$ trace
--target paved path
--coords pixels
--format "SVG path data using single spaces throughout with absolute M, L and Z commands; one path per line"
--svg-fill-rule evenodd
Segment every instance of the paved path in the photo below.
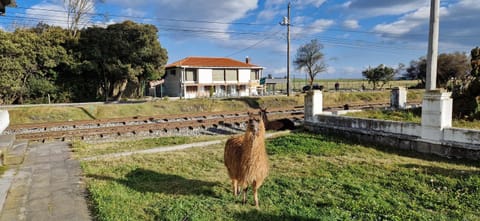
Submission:
M 69 220 L 76 221 L 91 220 L 85 198 L 85 191 L 83 183 L 81 181 L 81 171 L 79 163 L 77 160 L 70 159 L 71 154 L 68 143 L 60 142 L 55 143 L 39 144 L 32 145 L 28 149 L 24 161 L 19 167 L 17 173 L 14 177 L 0 216 L 0 221 L 28 220 L 43 221 L 60 221 Z

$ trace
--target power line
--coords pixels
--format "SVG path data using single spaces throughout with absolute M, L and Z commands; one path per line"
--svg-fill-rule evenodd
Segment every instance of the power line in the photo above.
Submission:
M 113 17 L 129 18 L 136 19 L 148 19 L 164 21 L 184 22 L 193 23 L 201 23 L 218 24 L 239 25 L 260 26 L 276 26 L 276 24 L 266 24 L 256 23 L 234 22 L 228 22 L 212 21 L 208 20 L 188 19 L 164 18 L 165 17 L 151 17 L 133 16 L 121 15 L 102 13 L 84 13 L 86 14 L 94 16 L 99 16 L 106 17 L 104 16 Z M 33 10 L 43 11 L 54 12 L 58 12 L 67 13 L 63 10 L 47 9 L 39 8 L 35 8 L 17 7 L 18 9 Z
M 230 57 L 237 54 L 247 50 L 254 47 L 271 38 L 277 34 L 281 31 L 283 30 L 280 30 L 276 32 L 271 35 L 266 37 L 255 43 L 247 47 L 232 53 L 226 56 L 226 57 Z

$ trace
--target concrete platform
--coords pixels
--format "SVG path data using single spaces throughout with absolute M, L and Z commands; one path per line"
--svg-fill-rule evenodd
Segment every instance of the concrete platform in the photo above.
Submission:
M 71 153 L 68 143 L 60 142 L 55 143 L 37 144 L 27 147 L 25 154 L 25 158 L 13 173 L 9 169 L 0 182 L 0 190 L 2 187 L 2 183 L 6 183 L 10 179 L 12 184 L 8 190 L 3 206 L 1 205 L 0 221 L 23 220 L 46 220 L 51 221 L 76 220 L 80 221 L 87 220 L 91 220 L 85 197 L 85 188 L 81 178 L 81 171 L 79 162 L 71 158 Z
M 4 159 L 5 157 L 7 152 L 12 148 L 15 141 L 15 135 L 0 135 L 0 166 L 6 164 L 4 163 Z

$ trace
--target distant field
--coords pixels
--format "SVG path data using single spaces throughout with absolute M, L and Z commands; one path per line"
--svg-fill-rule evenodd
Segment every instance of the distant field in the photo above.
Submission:
M 242 205 L 240 198 L 234 198 L 231 192 L 230 183 L 223 162 L 223 145 L 219 145 L 158 154 L 135 155 L 116 159 L 83 162 L 82 166 L 95 219 L 103 221 L 140 220 L 296 220 L 304 221 L 317 220 L 480 220 L 480 168 L 478 162 L 459 162 L 407 152 L 397 152 L 379 147 L 357 145 L 343 139 L 303 133 L 297 133 L 266 141 L 270 164 L 270 174 L 259 191 L 260 209 L 255 209 L 251 194 L 247 205 Z M 88 150 L 88 145 L 78 151 Z
M 314 84 L 323 85 L 326 90 L 335 90 L 335 83 L 338 82 L 340 86 L 340 90 L 360 90 L 364 84 L 366 90 L 372 90 L 374 85 L 369 84 L 367 80 L 355 79 L 337 79 L 339 80 L 331 79 L 321 79 L 319 80 L 315 80 Z M 402 80 L 400 81 L 391 81 L 386 84 L 382 89 L 390 89 L 394 87 L 413 87 L 420 83 L 416 80 Z M 304 85 L 308 85 L 308 81 L 301 79 L 296 78 L 291 80 L 292 90 L 296 91 L 300 91 Z M 278 90 L 285 90 L 287 85 L 277 85 L 276 88 Z

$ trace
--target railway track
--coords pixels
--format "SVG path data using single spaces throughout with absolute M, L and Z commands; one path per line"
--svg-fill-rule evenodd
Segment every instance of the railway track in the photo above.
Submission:
M 181 134 L 186 135 L 202 133 L 209 131 L 212 133 L 232 133 L 243 128 L 245 123 L 248 119 L 248 112 L 243 112 L 203 113 L 192 114 L 170 115 L 166 115 L 151 117 L 137 117 L 109 119 L 46 123 L 24 124 L 11 126 L 3 133 L 8 134 L 15 134 L 16 138 L 40 142 L 59 140 L 63 141 L 77 139 L 84 140 L 113 139 L 127 137 L 139 136 L 143 137 Z M 268 111 L 270 119 L 287 118 L 298 121 L 303 118 L 303 108 L 293 108 L 288 109 L 280 109 Z
M 11 126 L 3 133 L 8 134 L 15 134 L 16 138 L 37 142 L 43 142 L 59 140 L 64 141 L 68 141 L 76 139 L 88 141 L 101 139 L 105 140 L 136 137 L 168 136 L 183 135 L 214 134 L 228 134 L 237 132 L 243 129 L 248 118 L 248 112 L 245 111 L 241 112 L 219 112 L 187 114 L 152 116 L 144 116 L 120 118 L 76 121 L 45 123 L 24 124 Z M 283 118 L 288 118 L 299 124 L 303 119 L 303 107 L 293 107 L 295 108 L 277 109 L 268 110 L 269 119 L 272 120 Z M 371 103 L 367 105 L 363 104 L 350 104 L 348 108 L 355 109 L 369 109 L 383 107 L 389 105 L 384 103 Z M 332 111 L 346 108 L 343 106 L 330 106 L 323 109 Z

